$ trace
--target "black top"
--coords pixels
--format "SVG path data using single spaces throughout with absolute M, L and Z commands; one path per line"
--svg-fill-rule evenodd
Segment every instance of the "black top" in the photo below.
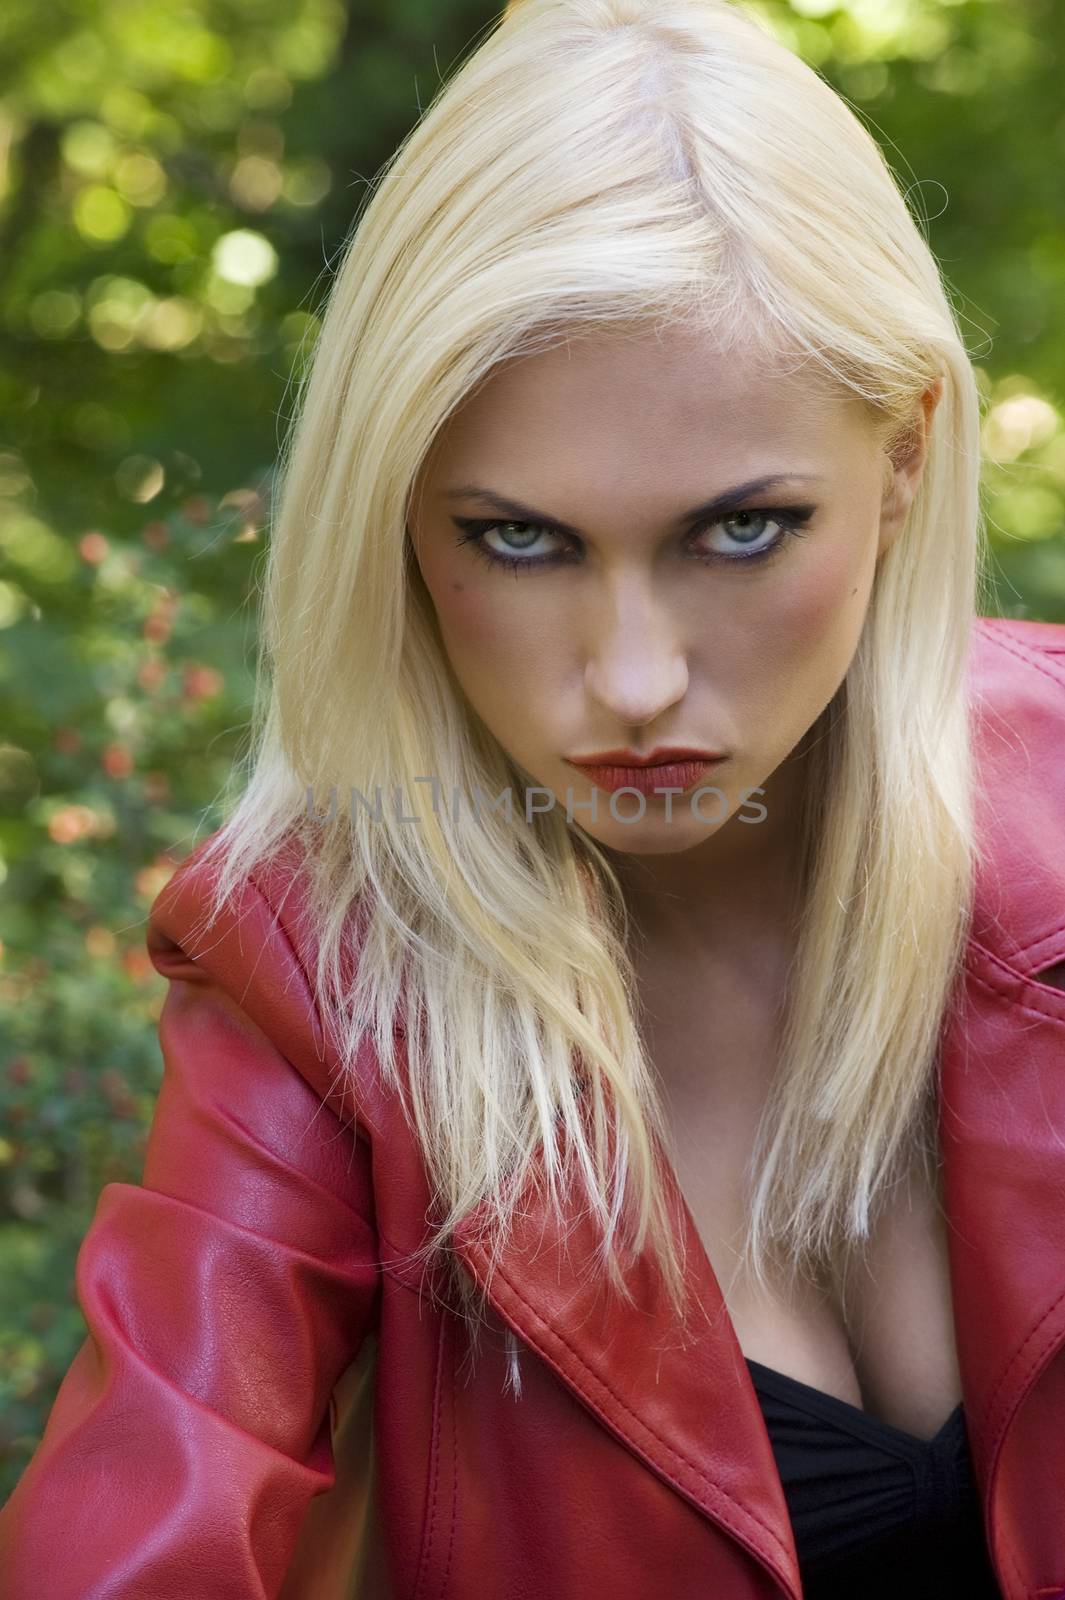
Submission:
M 1003 1600 L 989 1559 L 962 1405 L 957 1406 L 934 1437 L 927 1442 L 836 1397 L 749 1359 L 747 1365 L 765 1417 L 793 1528 L 805 1600 L 944 1600 L 944 1596 L 964 1595 L 966 1600 Z

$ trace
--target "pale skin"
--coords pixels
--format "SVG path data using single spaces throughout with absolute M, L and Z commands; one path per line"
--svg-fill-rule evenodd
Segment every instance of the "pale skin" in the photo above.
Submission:
M 788 759 L 839 687 L 857 646 L 878 562 L 902 528 L 924 464 L 924 440 L 889 472 L 871 423 L 857 404 L 816 384 L 809 372 L 792 377 L 710 353 L 695 336 L 660 330 L 643 336 L 586 338 L 499 369 L 445 426 L 418 481 L 408 527 L 452 666 L 472 707 L 512 757 L 564 807 L 566 787 L 587 800 L 592 787 L 561 758 L 624 744 L 692 743 L 728 753 L 711 780 L 729 795 L 728 821 L 714 825 L 654 800 L 638 825 L 615 821 L 601 795 L 598 821 L 578 810 L 579 825 L 614 852 L 630 883 L 632 907 L 649 934 L 723 953 L 733 947 L 738 927 L 779 920 L 781 876 L 794 854 L 794 818 L 801 763 Z M 821 482 L 790 481 L 746 498 L 743 506 L 814 506 L 804 537 L 787 539 L 766 562 L 726 559 L 771 545 L 779 525 L 719 524 L 694 536 L 677 522 L 686 510 L 743 481 L 783 472 L 814 474 Z M 459 486 L 477 483 L 579 529 L 579 544 L 513 521 L 472 497 L 447 498 Z M 488 566 L 452 520 L 494 517 L 501 527 L 481 540 L 488 550 L 526 559 L 524 572 Z M 761 788 L 768 817 L 755 827 L 737 822 L 741 791 Z M 568 552 L 580 558 L 532 567 L 528 558 Z M 698 561 L 697 552 L 724 556 L 714 565 Z M 928 394 L 922 415 L 930 416 L 938 396 Z
M 693 332 L 658 330 L 581 337 L 496 370 L 442 428 L 413 493 L 408 534 L 451 666 L 473 710 L 533 784 L 552 792 L 559 807 L 591 799 L 593 784 L 562 759 L 621 746 L 696 745 L 727 754 L 707 779 L 727 795 L 723 813 L 649 795 L 643 819 L 626 824 L 611 815 L 608 793 L 598 794 L 598 813 L 575 809 L 576 823 L 608 850 L 626 891 L 645 1037 L 675 1141 L 677 1175 L 716 1274 L 744 1353 L 929 1438 L 960 1397 L 942 1240 L 927 1196 L 882 1230 L 881 1271 L 845 1316 L 832 1299 L 785 1304 L 728 1281 L 738 1218 L 738 1181 L 774 1065 L 774 1037 L 797 903 L 797 805 L 804 780 L 804 739 L 841 685 L 858 645 L 879 561 L 902 532 L 926 462 L 928 428 L 942 389 L 937 382 L 920 398 L 912 437 L 889 454 L 868 410 L 812 372 L 722 354 Z M 700 525 L 685 514 L 737 486 L 773 475 L 787 475 Z M 529 563 L 523 571 L 489 563 L 453 519 L 481 522 L 480 545 Z M 476 484 L 529 510 L 523 518 L 460 490 Z M 772 512 L 783 507 L 805 518 L 795 535 Z M 568 526 L 565 536 L 540 523 L 541 516 Z M 743 554 L 775 546 L 764 561 Z M 618 817 L 637 812 L 622 796 Z

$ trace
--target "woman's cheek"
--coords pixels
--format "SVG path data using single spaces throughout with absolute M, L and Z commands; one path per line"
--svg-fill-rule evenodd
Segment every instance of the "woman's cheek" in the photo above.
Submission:
M 452 580 L 447 586 L 442 603 L 437 601 L 437 612 L 447 647 L 453 656 L 471 657 L 479 660 L 493 657 L 504 650 L 507 634 L 505 615 L 506 609 L 483 587 L 460 580 Z
M 529 603 L 515 604 L 520 598 L 506 594 L 506 585 L 480 585 L 455 579 L 446 590 L 446 612 L 438 605 L 438 614 L 446 643 L 453 660 L 460 658 L 473 661 L 509 680 L 528 673 L 533 663 L 549 654 L 555 633 L 542 606 Z M 520 575 L 510 585 L 533 581 Z
M 800 656 L 831 651 L 831 640 L 851 649 L 856 645 L 868 604 L 875 561 L 875 545 L 867 550 L 864 542 L 845 537 L 835 542 L 826 540 L 816 553 L 817 558 L 793 573 L 794 583 L 787 585 L 767 622 L 777 650 Z

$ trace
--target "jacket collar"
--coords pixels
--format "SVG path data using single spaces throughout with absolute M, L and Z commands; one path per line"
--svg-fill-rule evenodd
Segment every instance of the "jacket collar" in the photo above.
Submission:
M 1065 1335 L 1065 1256 L 1059 1242 L 1065 1177 L 1065 995 L 1034 976 L 1065 956 L 1065 865 L 1060 819 L 1065 809 L 1065 672 L 1024 642 L 1023 627 L 977 619 L 970 666 L 978 783 L 977 828 L 987 847 L 979 864 L 974 913 L 956 1000 L 945 1020 L 940 1049 L 940 1139 L 956 1339 L 969 1434 L 991 1547 L 1003 1569 L 1000 1541 L 1016 1533 L 1022 1490 L 1002 1471 L 1006 1434 Z M 797 1557 L 786 1504 L 760 1409 L 718 1283 L 670 1164 L 660 1150 L 668 1197 L 703 1312 L 682 1346 L 658 1269 L 646 1254 L 625 1272 L 631 1300 L 605 1293 L 594 1257 L 596 1234 L 572 1195 L 557 1213 L 549 1206 L 535 1165 L 515 1209 L 516 1227 L 488 1282 L 489 1249 L 476 1237 L 481 1207 L 464 1219 L 455 1236 L 455 1249 L 502 1319 L 549 1365 L 583 1405 L 654 1472 L 766 1568 L 791 1600 L 801 1597 Z M 1065 1528 L 1053 1558 L 1065 1573 Z

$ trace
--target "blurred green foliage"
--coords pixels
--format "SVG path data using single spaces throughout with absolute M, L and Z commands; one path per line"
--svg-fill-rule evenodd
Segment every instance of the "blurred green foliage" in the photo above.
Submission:
M 137 1180 L 161 1069 L 155 1026 L 165 987 L 143 949 L 145 910 L 187 848 L 221 819 L 213 810 L 244 739 L 254 668 L 253 609 L 275 455 L 332 266 L 372 176 L 497 10 L 472 0 L 210 0 L 60 0 L 47 7 L 5 0 L 0 34 L 0 895 L 0 1498 L 25 1466 L 84 1327 L 74 1295 L 74 1257 L 104 1183 Z M 985 479 L 1003 613 L 1065 621 L 1065 429 L 1062 422 L 1065 321 L 1052 315 L 1065 296 L 1065 119 L 1059 91 L 1065 10 L 1050 0 L 764 0 L 752 8 L 839 88 L 881 142 L 946 271 L 988 401 Z

